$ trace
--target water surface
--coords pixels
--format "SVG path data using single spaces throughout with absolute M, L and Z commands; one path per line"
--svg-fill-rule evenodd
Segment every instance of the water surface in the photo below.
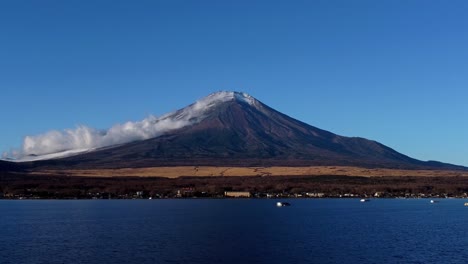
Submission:
M 207 263 L 465 263 L 468 259 L 468 207 L 463 206 L 465 199 L 443 199 L 437 204 L 432 204 L 426 199 L 376 199 L 363 204 L 356 199 L 302 199 L 282 200 L 292 203 L 290 207 L 276 207 L 276 200 L 242 199 L 211 200 L 207 199 L 191 200 L 94 200 L 0 201 L 0 263 Z

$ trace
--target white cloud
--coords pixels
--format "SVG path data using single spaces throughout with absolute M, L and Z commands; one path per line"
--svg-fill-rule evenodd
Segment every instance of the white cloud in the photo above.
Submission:
M 239 100 L 241 99 L 248 103 L 252 103 L 254 99 L 247 94 L 243 94 L 231 92 L 219 92 L 210 95 L 183 109 L 165 115 L 159 118 L 152 116 L 147 117 L 141 121 L 133 122 L 127 122 L 123 124 L 117 124 L 106 130 L 99 130 L 82 125 L 78 126 L 74 129 L 68 129 L 61 131 L 54 130 L 38 135 L 25 137 L 21 149 L 8 152 L 3 154 L 3 157 L 20 161 L 29 160 L 33 157 L 39 160 L 41 156 L 46 159 L 52 156 L 57 158 L 57 153 L 62 153 L 69 154 L 141 140 L 157 137 L 171 130 L 177 129 L 201 121 L 205 116 L 207 110 L 219 103 L 235 99 Z
M 141 121 L 133 122 L 127 122 L 123 124 L 117 124 L 106 130 L 99 130 L 85 126 L 79 126 L 74 129 L 68 129 L 61 131 L 54 130 L 38 135 L 25 137 L 20 151 L 11 152 L 10 158 L 14 158 L 20 160 L 28 156 L 39 156 L 72 150 L 87 150 L 99 148 L 152 138 L 159 136 L 167 131 L 180 128 L 190 124 L 189 120 L 190 115 L 185 115 L 179 120 L 175 120 L 171 117 L 161 118 L 150 116 Z

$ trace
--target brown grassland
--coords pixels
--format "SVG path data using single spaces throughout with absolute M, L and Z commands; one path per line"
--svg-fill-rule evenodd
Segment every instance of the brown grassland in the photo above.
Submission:
M 402 176 L 425 177 L 433 177 L 468 176 L 468 171 L 442 170 L 412 170 L 392 169 L 370 168 L 351 167 L 341 166 L 322 166 L 300 167 L 229 167 L 204 166 L 178 166 L 174 167 L 159 167 L 137 168 L 111 169 L 66 170 L 46 170 L 31 172 L 35 175 L 65 175 L 70 176 L 105 177 L 133 176 L 144 177 L 159 177 L 174 178 L 186 176 L 205 177 L 216 176 L 322 176 L 326 175 L 347 176 L 374 177 L 381 177 L 388 176 L 395 177 Z

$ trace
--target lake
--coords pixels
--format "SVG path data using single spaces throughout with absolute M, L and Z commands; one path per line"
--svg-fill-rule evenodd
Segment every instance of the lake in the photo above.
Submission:
M 463 206 L 465 199 L 440 199 L 440 203 L 431 204 L 428 199 L 374 199 L 364 204 L 357 199 L 281 199 L 292 204 L 288 207 L 276 207 L 276 199 L 187 199 L 181 200 L 20 200 L 13 201 L 0 200 L 0 263 L 211 263 L 466 263 L 468 259 L 468 207 Z

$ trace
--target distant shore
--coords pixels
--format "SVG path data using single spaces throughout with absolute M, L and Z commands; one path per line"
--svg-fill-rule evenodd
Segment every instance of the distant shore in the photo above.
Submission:
M 238 177 L 216 176 L 151 177 L 119 176 L 114 177 L 78 176 L 72 176 L 48 174 L 0 173 L 0 199 L 132 199 L 185 198 L 225 198 L 225 191 L 233 191 L 248 192 L 251 198 L 353 198 L 357 197 L 380 198 L 468 198 L 468 177 L 455 175 L 447 176 L 361 176 L 325 175 L 249 176 Z

